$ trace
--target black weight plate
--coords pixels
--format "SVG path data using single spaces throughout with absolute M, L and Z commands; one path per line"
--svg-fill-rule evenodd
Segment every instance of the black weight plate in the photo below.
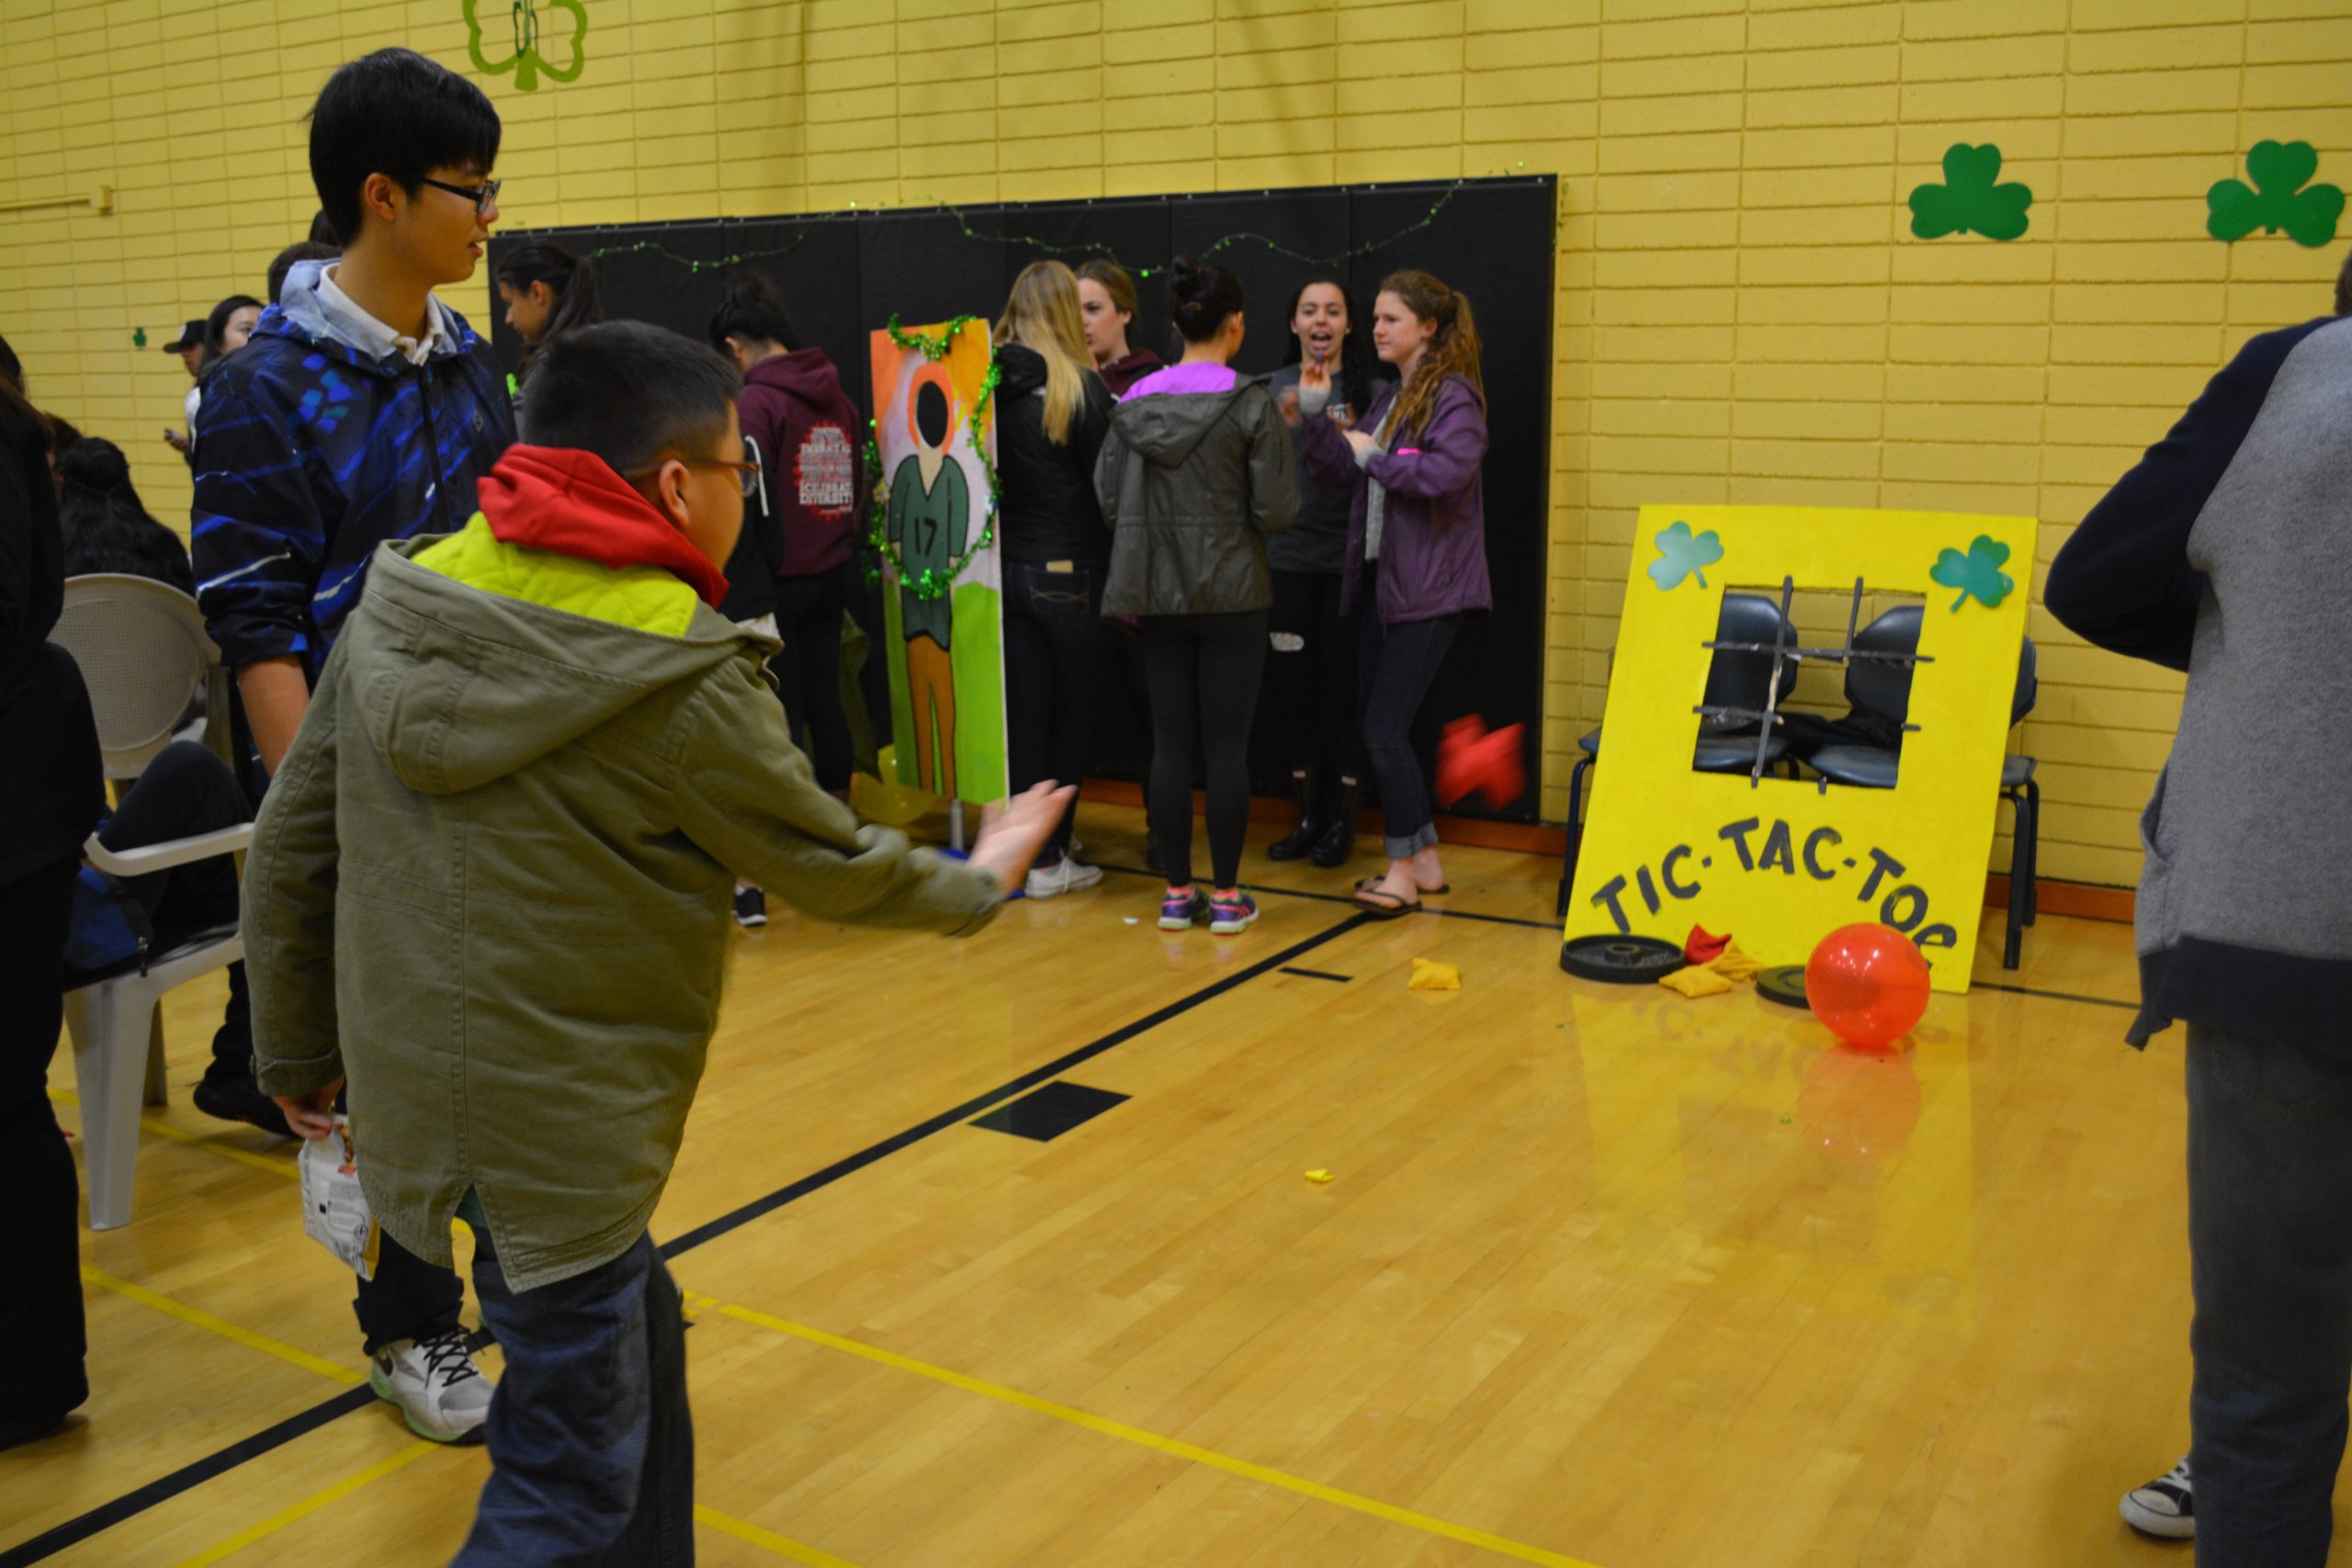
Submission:
M 1804 965 L 1781 965 L 1762 970 L 1756 977 L 1757 992 L 1763 999 L 1784 1007 L 1805 1009 L 1808 1005 L 1805 987 L 1805 971 Z
M 1634 936 L 1594 935 L 1563 942 L 1559 967 L 1577 977 L 1613 984 L 1650 984 L 1685 966 L 1684 950 L 1673 942 L 1656 938 Z

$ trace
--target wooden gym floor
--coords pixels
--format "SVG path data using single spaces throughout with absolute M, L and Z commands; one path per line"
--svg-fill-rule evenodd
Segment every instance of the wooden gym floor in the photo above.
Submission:
M 2120 1491 L 2171 1465 L 2185 1442 L 2188 1317 L 2179 1033 L 2139 1055 L 2120 1043 L 2134 984 L 2128 928 L 2046 916 L 2017 976 L 1998 969 L 1999 913 L 1987 911 L 1971 997 L 1937 999 L 1907 1054 L 1879 1061 L 1832 1049 L 1814 1021 L 1741 994 L 1705 1000 L 1574 982 L 1557 970 L 1552 862 L 1492 851 L 1451 850 L 1444 914 L 1371 923 L 1340 900 L 1346 877 L 1265 862 L 1259 825 L 1249 863 L 1265 914 L 1241 939 L 1158 931 L 1155 882 L 1114 871 L 1096 891 L 1010 908 L 976 940 L 848 931 L 790 915 L 740 941 L 720 1036 L 656 1231 L 688 1296 L 703 1561 L 916 1568 L 1065 1565 L 1322 1568 L 1521 1562 L 1660 1568 L 1728 1564 L 2186 1564 L 2187 1551 L 2136 1540 L 2115 1517 Z M 94 1397 L 64 1435 L 0 1459 L 0 1564 L 437 1564 L 462 1540 L 486 1458 L 419 1441 L 365 1391 L 348 1276 L 300 1233 L 289 1148 L 188 1106 L 224 989 L 219 980 L 183 988 L 167 1007 L 174 1102 L 147 1117 L 133 1224 L 85 1240 Z M 1031 1087 L 1063 1080 L 1129 1098 L 1046 1142 L 968 1124 Z M 1089 859 L 1141 865 L 1139 813 L 1089 805 Z M 1459 994 L 1408 992 L 1416 954 L 1459 964 Z M 74 1127 L 68 1052 L 51 1080 Z

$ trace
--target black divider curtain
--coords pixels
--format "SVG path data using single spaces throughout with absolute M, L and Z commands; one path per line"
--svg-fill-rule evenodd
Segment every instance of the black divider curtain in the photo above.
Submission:
M 993 320 L 1022 267 L 1050 255 L 1073 265 L 1106 253 L 1132 270 L 1161 268 L 1174 254 L 1207 253 L 1242 280 L 1250 329 L 1236 367 L 1262 374 L 1283 363 L 1288 303 L 1312 276 L 1337 276 L 1348 282 L 1368 344 L 1371 309 L 1381 277 L 1405 266 L 1431 272 L 1471 299 L 1482 339 L 1491 445 L 1484 473 L 1487 549 L 1495 609 L 1466 625 L 1423 709 L 1419 735 L 1428 755 L 1443 723 L 1476 713 L 1491 728 L 1524 724 L 1525 793 L 1496 811 L 1473 797 L 1452 809 L 1527 822 L 1535 819 L 1545 646 L 1555 194 L 1552 177 L 1544 176 L 989 206 L 961 209 L 578 227 L 501 233 L 491 241 L 492 274 L 516 244 L 537 239 L 596 259 L 608 314 L 654 321 L 702 341 L 729 272 L 714 265 L 731 256 L 779 283 L 804 344 L 825 349 L 860 408 L 870 409 L 869 334 L 895 314 L 910 325 L 933 324 L 962 313 Z M 1137 777 L 1142 735 L 1126 684 L 1112 673 L 1105 682 L 1095 770 L 1103 776 Z M 1271 694 L 1261 696 L 1251 759 L 1253 782 L 1263 794 L 1285 791 L 1287 777 Z M 1129 342 L 1173 356 L 1165 289 L 1157 276 L 1138 283 L 1141 308 Z M 500 319 L 492 323 L 492 345 L 511 369 L 526 346 Z

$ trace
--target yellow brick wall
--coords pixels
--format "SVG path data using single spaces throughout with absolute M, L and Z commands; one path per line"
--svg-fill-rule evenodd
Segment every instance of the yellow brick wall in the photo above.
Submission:
M 2352 0 L 588 0 L 587 68 L 578 81 L 522 94 L 510 74 L 484 79 L 506 119 L 504 222 L 516 226 L 1550 171 L 1561 176 L 1544 814 L 1561 816 L 1572 739 L 1599 716 L 1635 509 L 1645 501 L 1787 502 L 2027 513 L 2042 519 L 2040 559 L 2248 334 L 2325 311 L 2342 244 L 2312 252 L 2274 236 L 2225 246 L 2205 236 L 2203 192 L 2262 137 L 2313 142 L 2324 180 L 2352 186 Z M 129 345 L 259 281 L 311 213 L 300 116 L 334 63 L 394 41 L 469 71 L 459 0 L 0 0 L 0 327 L 23 354 L 39 400 L 130 448 L 153 509 L 183 518 L 187 476 L 158 439 L 187 384 L 175 361 Z M 2132 825 L 2177 714 L 2177 679 L 2080 647 L 2037 609 L 2044 684 L 2020 742 L 2044 759 L 2046 875 L 2120 885 L 2137 874 Z M 2023 240 L 1913 240 L 1903 198 L 1959 140 L 1996 142 L 2036 198 Z M 477 321 L 488 312 L 486 281 L 454 292 Z M 111 185 L 113 211 L 58 204 L 87 196 Z

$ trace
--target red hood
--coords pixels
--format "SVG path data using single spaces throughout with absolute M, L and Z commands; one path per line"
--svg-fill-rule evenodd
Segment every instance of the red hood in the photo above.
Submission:
M 821 411 L 829 407 L 841 390 L 838 371 L 821 349 L 810 348 L 792 352 L 758 362 L 745 378 L 746 383 L 770 386 Z
M 493 535 L 499 540 L 548 550 L 614 569 L 649 565 L 665 570 L 693 587 L 705 603 L 716 608 L 726 595 L 727 582 L 719 569 L 695 548 L 675 526 L 597 456 L 585 450 L 513 445 L 478 484 L 479 503 Z

